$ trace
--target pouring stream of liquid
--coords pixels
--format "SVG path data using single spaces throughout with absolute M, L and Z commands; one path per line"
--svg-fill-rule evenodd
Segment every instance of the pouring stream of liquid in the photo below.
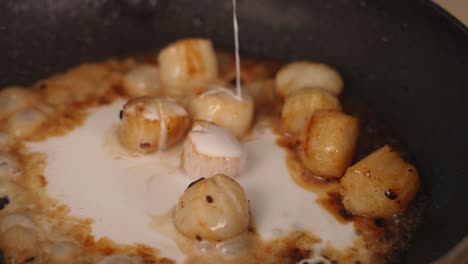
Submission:
M 237 9 L 236 0 L 232 0 L 233 8 L 233 22 L 234 32 L 235 50 L 235 54 L 236 74 L 236 85 L 237 97 L 240 101 L 242 98 L 242 94 L 240 81 L 241 81 L 240 65 L 239 44 L 239 35 L 238 28 L 237 13 Z

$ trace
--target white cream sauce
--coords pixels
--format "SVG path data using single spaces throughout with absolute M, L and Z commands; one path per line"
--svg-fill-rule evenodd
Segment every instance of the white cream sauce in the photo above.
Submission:
M 117 114 L 124 104 L 122 99 L 111 105 L 92 109 L 91 114 L 82 126 L 61 137 L 54 137 L 42 142 L 27 144 L 32 151 L 45 152 L 48 156 L 45 174 L 48 183 L 47 188 L 49 195 L 68 205 L 73 216 L 93 219 L 93 233 L 97 239 L 107 237 L 119 243 L 143 243 L 158 249 L 165 256 L 180 262 L 185 258 L 171 238 L 151 226 L 151 215 L 164 215 L 177 203 L 178 199 L 192 179 L 184 175 L 180 167 L 180 146 L 155 155 L 120 158 L 119 156 L 111 155 L 105 146 L 109 130 L 118 123 Z M 286 235 L 295 230 L 305 230 L 321 238 L 324 244 L 328 244 L 339 250 L 352 245 L 357 236 L 352 223 L 342 224 L 316 202 L 317 194 L 307 191 L 296 185 L 289 176 L 285 161 L 286 152 L 275 143 L 276 136 L 268 129 L 263 130 L 255 129 L 254 139 L 242 144 L 248 156 L 246 171 L 236 179 L 243 187 L 250 201 L 255 229 L 264 241 Z

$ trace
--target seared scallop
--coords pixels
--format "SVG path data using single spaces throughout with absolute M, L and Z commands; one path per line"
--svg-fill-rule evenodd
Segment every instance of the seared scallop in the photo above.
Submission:
M 310 119 L 302 133 L 300 143 L 297 150 L 301 162 L 311 173 L 317 176 L 328 178 L 340 178 L 344 173 L 351 162 L 353 157 L 359 129 L 359 122 L 356 118 L 339 112 L 322 112 L 315 115 Z
M 15 139 L 9 133 L 0 131 L 0 149 L 7 151 L 15 144 Z
M 419 178 L 418 173 L 415 167 L 401 159 L 397 152 L 388 146 L 384 146 L 366 157 L 348 169 L 341 180 L 341 189 L 342 201 L 346 209 L 352 213 L 375 217 L 387 218 L 404 212 L 410 202 L 415 196 L 419 188 Z
M 254 103 L 255 103 L 256 107 L 265 106 L 274 103 L 276 99 L 276 95 L 274 87 L 274 80 L 270 79 L 265 79 L 261 80 L 257 80 L 250 83 L 244 85 L 245 89 L 253 99 Z
M 38 227 L 34 220 L 32 219 L 30 215 L 25 212 L 16 212 L 11 214 L 10 214 L 1 218 L 0 225 L 0 232 L 3 233 L 12 228 L 17 226 L 32 230 L 38 230 Z
M 142 262 L 140 261 L 138 261 L 126 255 L 122 254 L 116 254 L 118 255 L 113 255 L 107 256 L 101 259 L 97 264 L 137 264 Z
M 25 138 L 30 136 L 38 129 L 47 121 L 47 116 L 38 110 L 37 109 L 28 107 L 17 112 L 10 116 L 7 121 L 5 125 L 5 129 L 12 135 L 18 138 Z
M 3 232 L 0 236 L 0 248 L 2 249 L 4 258 L 9 260 L 11 264 L 12 263 L 39 263 L 43 253 L 40 242 L 38 236 L 34 230 L 25 227 L 19 226 L 14 226 L 9 229 Z M 34 262 L 28 261 L 30 260 Z
M 35 84 L 35 87 L 41 95 L 45 102 L 60 109 L 77 102 L 84 102 L 88 100 L 100 98 L 107 93 L 114 83 L 116 84 L 118 79 L 109 64 L 103 64 L 85 63 L 65 73 L 56 75 L 46 80 L 40 81 Z
M 211 122 L 221 126 L 228 130 L 232 134 L 237 137 L 245 135 L 252 125 L 254 110 L 254 104 L 252 98 L 248 95 L 244 93 L 240 97 L 231 90 L 221 87 L 216 87 L 198 96 L 192 102 L 189 110 L 193 119 L 198 120 L 202 120 Z
M 168 94 L 173 95 L 181 95 L 196 94 L 205 90 L 209 84 L 216 80 L 218 76 L 218 69 L 216 55 L 212 43 L 209 39 L 195 38 L 178 40 L 160 51 L 158 59 L 160 68 L 160 76 L 164 91 Z
M 81 249 L 78 245 L 73 242 L 65 241 L 61 241 L 63 242 L 58 242 L 51 244 L 46 247 L 46 251 L 48 254 L 48 260 L 52 261 L 54 263 L 68 263 L 72 262 L 74 258 L 78 257 L 81 253 Z
M 169 98 L 145 97 L 140 97 L 128 101 L 125 105 L 122 115 L 122 121 L 120 125 L 118 137 L 122 145 L 131 151 L 139 153 L 150 153 L 159 150 L 167 149 L 180 141 L 184 135 L 189 125 L 189 120 L 187 112 L 184 108 L 175 101 Z
M 343 89 L 343 80 L 337 71 L 327 65 L 319 63 L 306 61 L 300 61 L 288 64 L 282 67 L 277 74 L 275 81 L 277 93 L 282 97 L 286 97 L 296 90 L 307 87 L 317 87 L 325 90 L 334 95 L 340 95 Z
M 311 117 L 316 113 L 323 110 L 341 111 L 341 107 L 337 98 L 326 91 L 318 88 L 304 88 L 294 92 L 286 98 L 284 106 L 283 106 L 281 115 L 283 127 L 289 132 L 294 133 L 300 133 L 304 128 Z
M 219 241 L 223 241 L 237 236 L 245 232 L 248 228 L 250 221 L 250 217 L 249 202 L 242 187 L 236 181 L 225 175 L 220 174 L 211 178 L 200 180 L 188 187 L 180 198 L 178 203 L 175 209 L 174 216 L 175 225 L 178 231 L 189 238 L 200 240 Z
M 0 215 L 3 213 L 7 213 L 20 207 L 25 205 L 22 204 L 21 197 L 25 194 L 26 190 L 18 185 L 8 180 L 0 180 Z
M 190 177 L 196 179 L 204 177 L 208 178 L 220 173 L 225 174 L 231 177 L 237 177 L 244 169 L 246 161 L 246 155 L 243 150 L 241 144 L 227 131 L 223 128 L 212 123 L 201 121 L 197 121 L 191 130 L 188 134 L 184 143 L 184 147 L 182 155 L 182 166 L 186 174 Z
M 16 86 L 11 86 L 13 87 L 8 87 L 0 90 L 0 119 L 3 119 L 13 113 L 21 109 L 31 106 L 36 100 L 36 98 L 31 91 L 24 88 Z
M 9 153 L 4 152 L 0 152 L 0 180 L 17 180 L 18 178 L 22 173 L 21 165 L 18 159 L 13 155 Z
M 128 72 L 123 76 L 123 89 L 128 96 L 135 97 L 139 97 L 143 96 L 156 95 L 161 89 L 159 70 L 157 67 L 147 64 L 149 65 L 141 65 L 134 68 Z

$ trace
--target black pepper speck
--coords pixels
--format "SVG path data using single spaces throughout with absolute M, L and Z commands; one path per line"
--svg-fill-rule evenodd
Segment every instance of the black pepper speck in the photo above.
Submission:
M 378 218 L 374 220 L 374 222 L 376 226 L 381 228 L 385 227 L 386 224 L 384 219 L 380 218 Z
M 352 214 L 348 211 L 344 209 L 340 209 L 339 212 L 341 216 L 347 219 L 348 219 L 352 218 Z
M 385 194 L 385 195 L 388 199 L 393 200 L 397 198 L 397 195 L 389 190 L 386 190 L 384 194 Z
M 2 197 L 0 199 L 0 210 L 3 210 L 9 203 L 10 202 L 8 197 L 6 196 Z

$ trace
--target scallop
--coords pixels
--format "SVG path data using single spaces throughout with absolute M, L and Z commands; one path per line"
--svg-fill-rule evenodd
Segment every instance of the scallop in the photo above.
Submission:
M 19 198 L 25 193 L 24 189 L 18 185 L 10 181 L 0 181 L 0 211 L 4 211 L 2 212 L 13 210 L 19 207 L 19 206 L 23 206 L 25 205 L 20 202 L 18 202 Z
M 3 180 L 7 179 L 16 180 L 21 176 L 22 172 L 21 165 L 17 158 L 13 155 L 9 153 L 4 152 L 0 152 L 0 179 Z
M 22 87 L 17 86 L 8 87 L 0 90 L 0 119 L 3 119 L 13 113 L 19 110 L 27 107 L 33 105 L 36 99 L 32 92 Z
M 195 38 L 190 38 L 177 41 L 169 45 L 160 51 L 158 58 L 160 69 L 160 77 L 163 88 L 166 93 L 172 95 L 181 95 L 196 94 L 205 90 L 209 84 L 216 80 L 218 73 L 218 67 L 215 52 L 212 43 L 209 39 Z
M 123 146 L 132 151 L 139 153 L 150 153 L 159 150 L 167 149 L 180 141 L 185 134 L 188 128 L 190 122 L 187 111 L 183 107 L 173 100 L 169 98 L 147 97 L 141 97 L 130 100 L 126 103 L 124 108 L 118 136 L 120 141 Z
M 21 226 L 15 226 L 3 232 L 0 236 L 0 247 L 3 252 L 4 258 L 10 261 L 10 263 L 40 263 L 43 253 L 39 239 L 35 231 Z
M 15 141 L 14 137 L 12 137 L 9 133 L 0 131 L 0 149 L 4 150 L 8 150 L 14 145 Z
M 187 136 L 184 145 L 182 156 L 182 166 L 186 174 L 190 177 L 196 179 L 204 177 L 208 178 L 220 173 L 225 174 L 231 177 L 237 177 L 244 169 L 246 161 L 246 155 L 242 148 L 241 144 L 230 134 L 224 129 L 212 123 L 201 121 L 197 121 Z
M 220 254 L 226 256 L 232 256 L 246 250 L 249 245 L 248 235 L 240 235 L 236 237 L 220 243 L 217 243 L 215 247 Z
M 134 97 L 138 97 L 152 95 L 156 95 L 161 89 L 159 69 L 152 65 L 147 64 L 145 65 L 140 65 L 134 68 L 128 72 L 123 76 L 123 89 L 128 96 Z
M 278 69 L 278 64 L 274 63 L 270 61 L 260 61 L 257 59 L 250 59 L 245 57 L 241 59 L 240 72 L 242 84 L 248 85 L 254 82 L 268 79 L 274 77 Z M 231 82 L 235 81 L 237 73 L 236 72 L 236 67 L 235 56 L 229 54 L 225 55 L 221 54 L 218 59 L 220 67 L 220 71 L 222 78 Z
M 58 109 L 54 106 L 50 104 L 42 102 L 37 104 L 36 103 L 35 109 L 42 113 L 49 118 L 53 117 L 58 115 Z
M 76 244 L 72 242 L 66 241 L 61 241 L 63 242 L 59 242 L 51 244 L 46 247 L 46 250 L 48 254 L 50 260 L 56 263 L 68 263 L 81 254 L 81 248 Z
M 332 264 L 333 262 L 326 258 L 319 256 L 315 257 L 309 258 L 308 259 L 304 259 L 298 262 L 297 264 Z
M 47 121 L 47 117 L 41 112 L 33 108 L 26 108 L 19 111 L 10 116 L 7 122 L 5 127 L 8 132 L 16 137 L 20 138 L 24 138 L 30 136 L 38 129 Z
M 202 120 L 211 122 L 223 127 L 236 137 L 240 137 L 246 134 L 249 130 L 252 124 L 254 112 L 254 104 L 252 98 L 248 95 L 244 93 L 240 98 L 230 90 L 222 87 L 216 87 L 202 94 L 193 100 L 189 109 L 192 118 L 196 120 Z
M 15 213 L 9 215 L 2 218 L 0 222 L 0 232 L 4 233 L 5 232 L 11 228 L 18 226 L 28 229 L 32 230 L 36 230 L 38 228 L 37 227 L 36 223 L 32 220 L 30 216 L 24 213 Z
M 105 95 L 117 79 L 113 73 L 111 68 L 106 64 L 99 64 L 85 63 L 63 74 L 56 75 L 46 80 L 39 81 L 35 86 L 39 91 L 47 103 L 59 108 L 64 107 L 77 102 L 83 102 L 92 99 L 98 98 Z
M 419 177 L 416 168 L 411 164 L 404 161 L 390 146 L 386 145 L 372 153 L 348 169 L 341 180 L 341 188 L 342 202 L 346 209 L 352 213 L 374 217 L 387 218 L 404 212 L 410 202 L 415 196 L 419 188 Z
M 296 90 L 307 87 L 318 87 L 325 90 L 334 95 L 340 95 L 343 89 L 343 80 L 337 71 L 327 65 L 319 63 L 307 61 L 301 61 L 288 64 L 282 67 L 277 74 L 275 79 L 276 89 L 277 93 L 282 97 L 286 97 Z
M 42 98 L 45 103 L 52 105 L 59 108 L 69 105 L 75 102 L 75 98 L 73 94 L 72 89 L 76 89 L 72 82 L 67 79 L 66 75 L 56 75 L 44 81 L 39 81 L 35 86 Z
M 353 117 L 339 112 L 322 112 L 316 114 L 310 119 L 302 133 L 300 142 L 297 150 L 300 161 L 313 175 L 328 178 L 338 178 L 342 177 L 347 168 L 351 163 L 353 157 L 359 129 L 359 120 Z
M 270 79 L 265 79 L 261 80 L 257 80 L 247 84 L 243 87 L 248 91 L 254 102 L 257 107 L 262 106 L 268 105 L 274 103 L 277 98 L 276 99 L 274 84 L 274 80 Z
M 284 106 L 283 106 L 281 115 L 283 127 L 289 132 L 297 134 L 302 131 L 311 117 L 316 113 L 323 110 L 336 111 L 341 111 L 341 106 L 337 98 L 326 91 L 322 89 L 314 88 L 304 88 L 294 92 L 286 98 Z
M 180 198 L 174 213 L 174 218 L 176 229 L 185 236 L 192 239 L 214 241 L 224 241 L 235 237 L 247 231 L 250 221 L 250 215 L 249 202 L 242 187 L 236 181 L 225 175 L 219 174 L 211 178 L 200 180 L 188 187 Z
M 100 260 L 97 264 L 137 264 L 138 262 L 131 258 L 125 255 L 110 255 L 112 256 L 107 256 Z

